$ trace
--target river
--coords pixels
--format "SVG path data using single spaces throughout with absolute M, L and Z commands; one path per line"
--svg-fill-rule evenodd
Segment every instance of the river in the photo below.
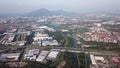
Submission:
M 75 61 L 76 68 L 78 68 L 78 61 L 77 54 L 75 53 L 73 53 L 74 63 Z M 73 48 L 76 48 L 76 45 L 77 41 L 74 37 Z

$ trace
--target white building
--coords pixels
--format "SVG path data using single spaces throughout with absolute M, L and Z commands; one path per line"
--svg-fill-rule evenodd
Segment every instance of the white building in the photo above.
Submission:
M 54 31 L 52 32 L 56 31 L 56 30 L 47 26 L 40 26 L 35 28 L 44 29 L 45 29 L 49 31 Z
M 33 37 L 34 41 L 38 41 L 42 40 L 51 39 L 53 37 L 49 37 L 48 34 L 43 34 L 39 32 L 36 32 L 35 35 L 34 39 Z
M 100 56 L 95 56 L 95 60 L 100 62 L 105 63 L 105 61 L 104 57 Z
M 55 40 L 45 40 L 47 41 L 42 41 L 42 46 L 47 46 L 47 45 L 51 46 L 55 45 L 59 45 L 57 41 Z
M 21 53 L 12 53 L 8 54 L 2 54 L 1 57 L 6 57 L 9 61 L 9 59 L 13 61 L 14 61 L 18 60 Z
M 36 60 L 36 59 L 39 54 L 40 50 L 38 49 L 34 49 L 30 50 L 25 54 L 24 59 L 35 60 Z
M 41 52 L 36 60 L 37 61 L 41 62 L 45 62 L 46 60 L 47 54 L 48 56 L 49 51 L 41 51 Z
M 51 51 L 48 56 L 47 59 L 48 60 L 56 61 L 54 60 L 56 60 L 57 56 L 59 53 L 58 51 Z
M 94 55 L 90 55 L 90 60 L 91 58 L 92 65 L 96 65 L 98 63 L 96 63 Z

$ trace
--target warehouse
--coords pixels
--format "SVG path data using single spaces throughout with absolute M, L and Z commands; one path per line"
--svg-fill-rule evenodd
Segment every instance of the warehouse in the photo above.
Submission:
M 95 56 L 96 63 L 98 61 L 100 63 L 105 63 L 105 61 L 104 57 L 100 56 Z
M 51 51 L 48 56 L 47 59 L 48 60 L 56 61 L 54 60 L 56 60 L 57 56 L 59 53 L 58 51 Z
M 24 59 L 35 60 L 36 60 L 36 59 L 39 54 L 40 50 L 38 49 L 31 49 L 33 50 L 29 50 L 25 55 Z
M 44 40 L 46 41 L 42 41 L 42 46 L 47 46 L 47 45 L 51 46 L 55 45 L 59 45 L 57 41 L 58 40 Z
M 92 65 L 96 65 L 98 63 L 96 63 L 94 55 L 90 55 L 90 60 L 91 58 Z
M 48 56 L 49 52 L 50 51 L 41 51 L 41 52 L 36 60 L 37 61 L 42 62 L 46 62 L 46 57 Z
M 7 58 L 8 61 L 15 61 L 19 60 L 19 57 L 21 53 L 13 53 L 9 54 L 2 54 L 1 57 L 3 57 Z

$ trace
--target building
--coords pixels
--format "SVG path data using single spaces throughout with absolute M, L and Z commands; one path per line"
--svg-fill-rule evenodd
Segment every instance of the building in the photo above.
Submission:
M 100 56 L 95 56 L 95 59 L 98 64 L 98 62 L 101 63 L 105 63 L 105 61 L 104 57 Z
M 59 45 L 57 41 L 55 40 L 44 40 L 46 41 L 42 41 L 42 46 L 47 46 L 47 45 L 51 46 L 55 45 Z
M 48 34 L 43 34 L 39 32 L 36 32 L 34 36 L 36 37 L 32 38 L 35 40 L 33 41 L 39 41 L 49 39 L 53 38 L 51 37 L 49 37 Z
M 90 60 L 91 58 L 92 65 L 97 65 L 97 63 L 96 63 L 94 55 L 90 55 Z
M 48 60 L 50 60 L 55 61 L 59 53 L 58 51 L 51 51 L 48 56 L 47 59 Z
M 113 62 L 116 64 L 120 64 L 120 59 L 119 59 L 116 57 L 112 57 Z
M 8 60 L 7 59 L 6 57 L 0 57 L 0 62 L 4 62 Z
M 8 54 L 2 54 L 1 57 L 3 57 L 7 58 L 8 61 L 15 61 L 19 60 L 19 57 L 21 53 L 12 53 Z
M 46 62 L 46 57 L 48 56 L 49 52 L 50 51 L 41 51 L 41 52 L 36 60 L 37 61 L 42 62 Z
M 47 26 L 39 26 L 35 28 L 44 29 L 50 31 L 55 32 L 56 30 Z
M 24 59 L 35 60 L 36 60 L 37 56 L 39 55 L 40 51 L 39 49 L 30 49 L 32 50 L 26 51 L 26 55 L 25 53 Z

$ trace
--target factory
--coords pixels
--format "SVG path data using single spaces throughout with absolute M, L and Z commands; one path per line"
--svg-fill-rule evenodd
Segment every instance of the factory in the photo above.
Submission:
M 39 32 L 36 32 L 33 39 L 34 39 L 34 41 L 44 40 L 49 39 L 53 38 L 51 37 L 49 37 L 48 34 L 44 34 Z
M 35 60 L 36 60 L 37 56 L 39 55 L 40 51 L 39 49 L 34 49 L 26 51 L 26 55 L 25 53 L 24 59 Z
M 120 57 L 117 55 L 116 54 L 112 55 L 103 55 L 96 53 L 97 54 L 93 53 L 90 53 L 90 57 L 89 55 L 90 59 L 90 64 L 91 62 L 90 67 L 91 68 L 120 68 Z
M 91 58 L 92 65 L 96 65 L 98 63 L 96 63 L 94 55 L 90 55 L 90 60 Z
M 57 41 L 58 40 L 46 40 L 44 41 L 43 39 L 42 44 L 42 46 L 46 46 L 47 45 L 51 46 L 55 45 L 59 45 Z
M 46 57 L 48 56 L 49 52 L 50 51 L 41 51 L 41 52 L 36 60 L 37 61 L 42 62 L 46 62 Z
M 42 29 L 50 31 L 55 32 L 56 30 L 50 27 L 46 26 L 39 26 L 35 27 L 38 29 Z
M 0 57 L 0 62 L 6 62 L 7 60 L 7 58 L 5 57 Z
M 59 53 L 58 51 L 50 51 L 37 49 L 29 49 L 31 50 L 26 50 L 26 54 L 24 56 L 24 60 L 28 60 L 35 61 L 43 63 L 45 63 L 49 60 L 50 60 L 54 62 L 56 59 Z
M 2 54 L 1 57 L 7 58 L 8 61 L 18 61 L 21 53 L 11 53 L 9 54 Z
M 104 57 L 99 55 L 94 55 L 92 54 L 90 55 L 91 63 L 90 67 L 93 68 L 105 68 L 109 67 L 109 63 Z M 106 63 L 106 61 L 107 61 L 107 62 Z
M 55 61 L 59 53 L 58 51 L 51 51 L 48 56 L 47 59 L 48 60 L 50 60 Z
M 29 35 L 30 35 L 31 32 L 29 31 L 22 31 L 24 32 L 11 33 L 4 33 L 5 36 L 0 40 L 1 45 L 2 44 L 9 45 L 16 45 L 14 46 L 18 45 L 16 46 L 21 46 L 25 45 L 26 41 L 26 37 Z
M 41 46 L 47 46 L 47 45 L 51 46 L 55 45 L 59 45 L 57 40 L 54 40 L 53 37 L 49 37 L 49 35 L 48 34 L 44 34 L 39 32 L 36 32 L 33 39 L 34 40 L 33 44 L 39 44 Z

